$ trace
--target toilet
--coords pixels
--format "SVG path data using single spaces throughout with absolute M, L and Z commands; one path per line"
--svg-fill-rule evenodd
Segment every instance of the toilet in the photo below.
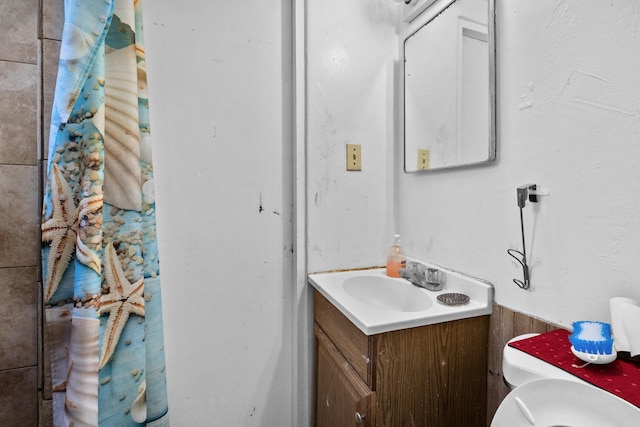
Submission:
M 503 352 L 503 375 L 505 382 L 512 390 L 500 405 L 491 423 L 491 427 L 548 426 L 574 426 L 587 427 L 618 426 L 622 427 L 633 426 L 640 426 L 640 408 L 616 396 L 590 384 L 567 372 L 519 350 L 506 345 Z M 526 334 L 514 338 L 510 342 L 531 337 L 539 334 Z

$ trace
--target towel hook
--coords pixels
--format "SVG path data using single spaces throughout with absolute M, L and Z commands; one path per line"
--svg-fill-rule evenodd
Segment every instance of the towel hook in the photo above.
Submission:
M 526 251 L 523 217 L 523 208 L 525 207 L 527 198 L 528 198 L 530 202 L 537 202 L 538 193 L 536 193 L 537 185 L 535 184 L 528 184 L 517 187 L 517 202 L 519 207 L 522 244 L 522 251 L 514 249 L 508 249 L 507 253 L 521 265 L 523 272 L 523 280 L 515 279 L 514 277 L 513 281 L 517 286 L 524 290 L 528 290 L 530 287 L 530 275 L 529 266 L 527 262 Z

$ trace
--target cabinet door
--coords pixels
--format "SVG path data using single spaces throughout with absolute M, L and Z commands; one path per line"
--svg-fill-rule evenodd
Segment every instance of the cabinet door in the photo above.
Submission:
M 324 333 L 316 325 L 316 400 L 315 404 L 316 418 L 315 427 L 346 427 L 350 426 L 357 427 L 367 426 L 375 427 L 375 392 L 371 391 Z
M 367 336 L 361 331 L 329 301 L 321 294 L 317 290 L 314 294 L 314 314 L 315 322 L 337 348 L 341 354 L 349 363 L 371 390 L 376 390 L 375 383 L 375 354 L 374 352 L 376 336 Z

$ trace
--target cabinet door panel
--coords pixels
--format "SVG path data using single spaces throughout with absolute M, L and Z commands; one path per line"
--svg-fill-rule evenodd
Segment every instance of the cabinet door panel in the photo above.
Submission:
M 377 341 L 379 354 L 377 361 L 376 383 L 379 400 L 377 419 L 380 426 L 423 426 L 430 427 L 451 426 L 480 427 L 486 425 L 486 359 L 488 316 L 483 316 L 381 334 Z
M 315 298 L 314 302 L 315 312 L 315 319 L 317 323 L 349 362 L 353 368 L 367 384 L 371 390 L 376 390 L 373 373 L 375 370 L 375 357 L 372 351 L 372 346 L 375 342 L 375 336 L 368 337 L 363 333 L 332 304 L 318 292 L 315 292 Z
M 315 329 L 316 337 L 316 379 L 317 383 L 315 409 L 316 407 L 316 427 L 350 427 L 375 426 L 374 416 L 375 392 L 371 391 L 324 333 L 316 325 Z M 360 414 L 363 418 L 359 424 L 356 414 Z

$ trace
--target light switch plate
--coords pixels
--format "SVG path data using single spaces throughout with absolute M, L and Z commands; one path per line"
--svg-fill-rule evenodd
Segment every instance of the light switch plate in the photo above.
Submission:
M 357 144 L 346 144 L 346 167 L 347 171 L 361 171 L 361 145 Z
M 420 170 L 428 170 L 430 166 L 429 167 L 430 161 L 430 150 L 426 149 L 418 149 L 417 169 Z

